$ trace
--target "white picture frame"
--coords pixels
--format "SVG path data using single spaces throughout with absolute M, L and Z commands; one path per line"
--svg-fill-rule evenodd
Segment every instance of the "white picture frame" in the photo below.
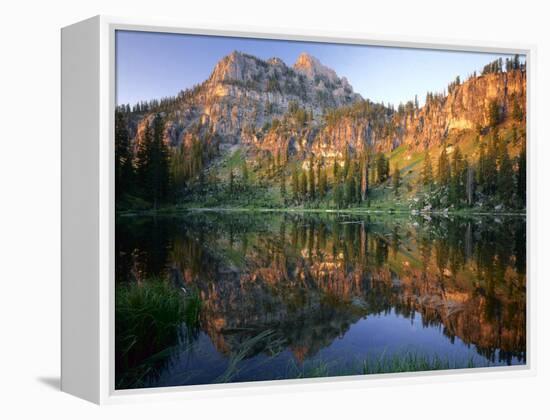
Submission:
M 62 73 L 62 328 L 61 356 L 62 366 L 61 386 L 63 391 L 98 404 L 189 397 L 302 391 L 312 389 L 360 388 L 401 383 L 411 384 L 535 375 L 536 358 L 533 331 L 535 309 L 535 277 L 532 273 L 532 229 L 535 217 L 532 192 L 536 147 L 532 109 L 536 88 L 535 47 L 531 45 L 502 45 L 496 43 L 398 37 L 389 38 L 360 33 L 341 33 L 270 28 L 199 25 L 184 23 L 97 16 L 61 29 Z M 525 366 L 480 368 L 473 370 L 459 370 L 291 380 L 215 385 L 200 385 L 134 390 L 115 390 L 114 383 L 114 180 L 115 30 L 124 30 L 229 36 L 434 49 L 525 54 L 528 74 L 527 95 L 528 186 L 527 247 L 527 362 Z

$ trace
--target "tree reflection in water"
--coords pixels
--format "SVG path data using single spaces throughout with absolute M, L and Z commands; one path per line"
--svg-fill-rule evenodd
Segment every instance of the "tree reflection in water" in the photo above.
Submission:
M 440 340 L 453 344 L 458 339 L 461 347 L 476 355 L 476 365 L 522 364 L 526 357 L 526 255 L 524 218 L 434 218 L 428 221 L 420 217 L 387 218 L 338 214 L 195 212 L 176 217 L 138 218 L 118 218 L 116 237 L 116 272 L 118 284 L 146 282 L 152 276 L 166 276 L 178 290 L 197 290 L 201 301 L 199 318 L 202 341 L 209 342 L 201 351 L 211 354 L 225 373 L 233 363 L 236 371 L 257 358 L 284 354 L 287 370 L 282 372 L 281 364 L 265 367 L 263 375 L 234 375 L 229 380 L 275 379 L 288 376 L 289 359 L 298 366 L 317 357 L 323 351 L 345 342 L 351 327 L 360 321 L 382 317 L 401 317 L 438 332 L 428 343 L 436 356 L 443 359 L 455 357 L 450 351 L 440 349 Z M 389 331 L 385 349 L 410 348 L 409 338 Z M 183 383 L 207 383 L 223 376 L 213 372 Z M 327 374 L 338 374 L 338 366 L 350 353 L 349 347 L 334 362 L 334 371 L 322 371 Z M 164 370 L 183 370 L 175 358 Z M 357 349 L 353 357 L 367 355 L 370 349 Z M 203 365 L 196 354 L 193 359 L 196 366 Z M 254 340 L 263 333 L 265 340 Z

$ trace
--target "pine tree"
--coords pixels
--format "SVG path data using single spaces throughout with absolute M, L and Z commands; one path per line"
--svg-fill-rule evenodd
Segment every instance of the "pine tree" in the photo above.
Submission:
M 459 146 L 456 146 L 452 156 L 451 169 L 450 192 L 450 202 L 456 206 L 459 205 L 461 200 L 465 195 L 464 191 L 465 181 L 465 166 L 464 162 Z
M 380 183 L 385 182 L 389 174 L 389 169 L 388 171 L 389 165 L 389 161 L 387 161 L 383 153 L 378 153 L 378 155 L 376 161 L 377 181 Z
M 486 152 L 484 143 L 480 141 L 479 135 L 477 140 L 479 147 L 479 152 L 476 179 L 478 186 L 483 189 L 485 182 L 486 168 L 485 170 L 486 162 Z
M 165 200 L 167 197 L 169 186 L 169 152 L 164 140 L 164 120 L 158 113 L 153 120 L 153 144 L 151 156 L 151 195 L 154 207 L 156 209 L 159 203 Z
M 449 162 L 445 146 L 443 146 L 439 159 L 438 172 L 437 176 L 438 182 L 441 186 L 448 186 L 450 179 L 451 174 Z
M 355 195 L 355 178 L 352 176 L 348 176 L 345 181 L 344 198 L 345 204 L 348 206 L 352 204 L 355 200 L 354 201 Z
M 293 200 L 297 201 L 300 193 L 299 174 L 297 166 L 295 165 L 292 172 L 291 180 L 291 184 L 292 196 Z
M 399 196 L 399 189 L 401 185 L 401 176 L 399 168 L 397 164 L 396 164 L 394 168 L 394 171 L 392 175 L 392 185 L 394 193 L 396 197 Z
M 323 168 L 321 172 L 320 178 L 319 181 L 319 197 L 320 199 L 324 199 L 326 195 L 327 191 L 327 173 L 325 168 Z
M 520 69 L 520 64 L 519 55 L 517 54 L 515 54 L 513 60 L 513 69 L 516 70 Z
M 526 149 L 524 145 L 521 151 L 518 158 L 517 188 L 518 199 L 522 207 L 525 208 L 526 204 L 527 182 L 526 176 L 527 162 Z
M 489 104 L 488 114 L 489 124 L 490 127 L 494 128 L 499 124 L 500 120 L 500 111 L 497 100 L 492 100 Z
M 233 169 L 231 169 L 229 175 L 229 191 L 232 193 L 234 190 L 234 174 Z
M 318 162 L 315 168 L 315 175 L 316 183 L 317 189 L 316 187 L 316 192 L 319 197 L 320 194 L 319 190 L 320 186 L 319 185 L 321 181 L 321 162 Z
M 286 201 L 286 180 L 284 171 L 282 171 L 280 175 L 280 181 L 279 179 L 280 187 L 280 192 L 281 196 L 283 199 L 283 201 Z
M 177 196 L 183 189 L 185 185 L 186 179 L 186 169 L 185 171 L 186 156 L 184 144 L 182 143 L 172 154 L 170 161 L 170 176 L 173 195 Z
M 300 178 L 300 192 L 299 196 L 300 200 L 304 201 L 307 197 L 307 186 L 308 182 L 306 173 L 305 171 L 301 171 Z
M 125 116 L 122 112 L 116 112 L 115 117 L 115 195 L 117 199 L 129 192 L 133 181 L 133 173 L 132 154 L 130 146 L 130 140 L 127 125 L 127 120 Z
M 518 100 L 517 95 L 514 94 L 513 104 L 512 113 L 513 117 L 516 121 L 521 122 L 523 119 L 523 113 Z
M 472 206 L 473 204 L 475 187 L 474 182 L 475 177 L 474 173 L 474 169 L 466 160 L 466 197 L 468 206 Z
M 421 180 L 423 185 L 427 187 L 431 188 L 433 184 L 433 172 L 431 158 L 429 151 L 426 151 L 424 158 L 423 166 L 421 174 Z
M 145 124 L 141 138 L 139 139 L 136 154 L 136 171 L 137 183 L 139 190 L 139 194 L 148 199 L 148 193 L 152 187 L 150 184 L 151 176 L 151 159 L 153 144 L 153 133 L 150 125 L 148 121 L 145 121 Z
M 514 183 L 514 174 L 512 162 L 508 153 L 507 146 L 503 143 L 500 149 L 498 179 L 498 191 L 500 199 L 507 205 L 511 205 L 513 201 Z
M 333 179 L 335 183 L 339 181 L 340 170 L 340 166 L 336 158 L 335 158 L 333 166 Z
M 308 180 L 309 188 L 308 186 L 309 197 L 310 201 L 315 199 L 315 173 L 313 156 L 311 156 L 309 161 L 308 176 Z
M 248 184 L 249 178 L 249 174 L 247 164 L 245 160 L 242 164 L 241 171 L 243 184 Z
M 343 179 L 346 179 L 348 175 L 350 163 L 350 161 L 349 151 L 346 145 L 344 156 L 344 162 L 343 171 L 342 175 Z
M 339 209 L 343 207 L 343 192 L 341 182 L 340 184 L 339 182 L 335 184 L 334 189 L 334 202 L 335 206 Z
M 361 201 L 365 201 L 367 199 L 369 186 L 369 163 L 367 155 L 363 155 L 360 165 L 361 165 L 360 184 L 360 197 Z
M 495 194 L 497 186 L 498 170 L 498 148 L 499 136 L 497 131 L 495 130 L 491 139 L 489 142 L 489 144 L 485 158 L 484 167 L 484 191 L 488 194 Z

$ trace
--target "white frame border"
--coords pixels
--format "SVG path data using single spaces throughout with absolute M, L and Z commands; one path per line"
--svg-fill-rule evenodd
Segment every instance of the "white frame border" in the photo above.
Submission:
M 164 401 L 170 399 L 255 395 L 348 389 L 365 389 L 369 387 L 452 382 L 462 380 L 477 380 L 500 379 L 515 377 L 530 377 L 536 375 L 536 337 L 533 333 L 536 325 L 535 309 L 536 278 L 532 270 L 535 258 L 533 226 L 536 222 L 535 167 L 536 143 L 533 107 L 535 103 L 536 69 L 536 45 L 479 41 L 379 35 L 354 32 L 342 32 L 249 26 L 200 24 L 167 20 L 135 19 L 99 16 L 100 44 L 100 94 L 99 195 L 99 300 L 99 338 L 100 380 L 99 403 L 113 403 L 147 401 Z M 423 49 L 522 54 L 526 55 L 527 71 L 527 156 L 528 160 L 527 189 L 527 358 L 526 365 L 520 366 L 449 370 L 445 371 L 405 373 L 250 382 L 208 385 L 197 385 L 131 390 L 114 390 L 114 162 L 115 53 L 115 30 L 133 30 L 137 31 L 226 36 L 335 43 Z

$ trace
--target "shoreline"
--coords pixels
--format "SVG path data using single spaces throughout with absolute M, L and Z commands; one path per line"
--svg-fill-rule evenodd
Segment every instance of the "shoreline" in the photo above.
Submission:
M 144 210 L 126 210 L 118 212 L 115 210 L 115 216 L 146 216 L 175 215 L 196 212 L 221 212 L 278 213 L 314 213 L 337 214 L 376 215 L 388 215 L 433 216 L 442 217 L 454 216 L 458 217 L 481 216 L 527 217 L 527 212 L 506 212 L 472 211 L 468 210 L 448 211 L 437 210 L 427 211 L 417 211 L 393 209 L 389 210 L 352 209 L 318 209 L 296 208 L 257 208 L 235 207 L 191 207 L 187 208 L 176 209 L 172 208 Z

